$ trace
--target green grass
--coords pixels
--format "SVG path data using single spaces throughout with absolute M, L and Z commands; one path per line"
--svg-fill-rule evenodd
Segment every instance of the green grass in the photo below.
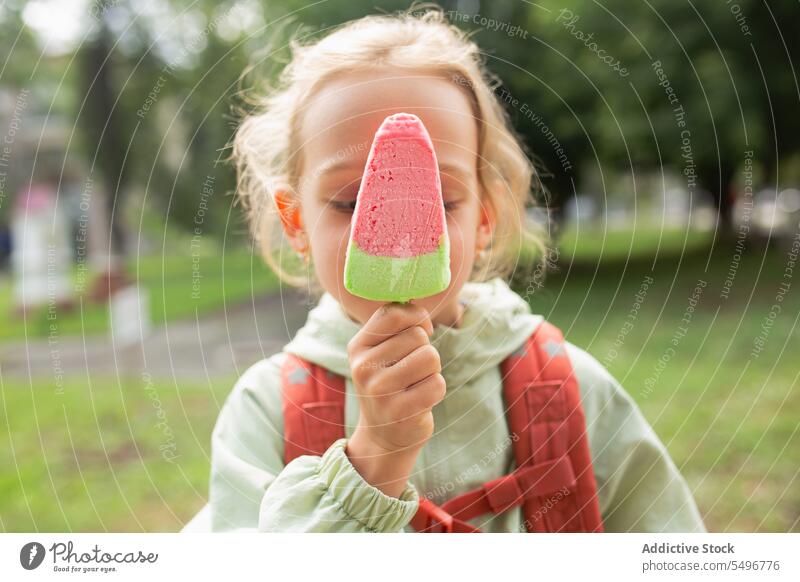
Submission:
M 554 239 L 550 242 L 547 260 L 548 265 L 556 263 L 567 269 L 573 264 L 594 266 L 623 264 L 627 262 L 652 261 L 655 257 L 678 256 L 701 252 L 710 247 L 713 241 L 713 231 L 666 226 L 656 223 L 639 220 L 629 229 L 609 228 L 599 224 L 579 227 L 570 223 L 560 235 L 550 234 Z M 514 270 L 513 283 L 522 288 L 527 287 L 529 279 L 541 270 L 536 265 L 542 260 L 536 249 L 532 245 L 521 248 Z
M 610 229 L 598 226 L 580 228 L 568 227 L 559 238 L 559 252 L 562 263 L 569 263 L 573 261 L 588 261 L 617 262 L 629 258 L 652 257 L 665 253 L 684 253 L 708 247 L 714 234 L 710 231 L 670 227 L 662 227 L 661 224 L 639 221 L 634 229 Z
M 171 254 L 144 255 L 130 259 L 127 269 L 130 276 L 148 291 L 152 320 L 155 324 L 204 313 L 222 308 L 226 304 L 234 304 L 257 294 L 277 289 L 277 278 L 248 248 L 235 247 L 222 254 L 219 249 L 200 248 L 200 253 L 194 259 L 187 246 L 186 254 L 177 254 L 176 249 L 171 249 Z M 0 340 L 47 337 L 50 323 L 47 306 L 28 313 L 23 317 L 14 312 L 12 298 L 13 288 L 10 279 L 0 280 Z M 84 297 L 82 312 L 78 305 L 70 310 L 58 308 L 56 312 L 59 335 L 64 336 L 107 332 L 108 324 L 108 305 L 93 303 Z
M 208 483 L 210 434 L 221 404 L 235 379 L 206 385 L 152 381 L 152 390 L 144 379 L 83 378 L 69 381 L 60 394 L 41 381 L 32 385 L 0 379 L 0 423 L 4 426 L 0 439 L 0 528 L 4 531 L 177 531 L 206 501 Z

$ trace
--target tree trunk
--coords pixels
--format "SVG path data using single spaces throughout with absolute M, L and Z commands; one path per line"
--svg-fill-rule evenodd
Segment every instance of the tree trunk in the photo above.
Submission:
M 126 249 L 126 237 L 120 216 L 122 211 L 121 206 L 126 184 L 124 169 L 126 146 L 125 132 L 119 121 L 119 111 L 114 109 L 116 97 L 112 79 L 111 34 L 107 26 L 101 20 L 101 29 L 95 42 L 88 45 L 83 49 L 82 61 L 83 79 L 83 94 L 87 96 L 82 114 L 83 126 L 85 132 L 90 160 L 94 160 L 94 169 L 100 176 L 103 189 L 108 195 L 107 208 L 107 221 L 110 237 L 111 253 L 121 260 L 124 256 Z
M 733 179 L 735 175 L 735 167 L 723 160 L 720 165 L 715 163 L 699 166 L 699 180 L 703 187 L 711 193 L 717 210 L 718 219 L 717 237 L 722 240 L 730 240 L 734 238 L 733 210 L 736 199 L 739 193 L 733 190 Z

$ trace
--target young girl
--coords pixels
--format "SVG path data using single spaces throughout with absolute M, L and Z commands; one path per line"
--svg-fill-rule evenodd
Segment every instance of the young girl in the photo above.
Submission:
M 523 220 L 534 173 L 491 89 L 490 77 L 482 68 L 478 47 L 435 10 L 418 15 L 369 16 L 343 26 L 312 45 L 293 44 L 293 58 L 260 110 L 246 118 L 236 134 L 233 153 L 239 173 L 239 192 L 266 260 L 288 282 L 305 285 L 304 272 L 324 293 L 305 324 L 280 353 L 259 362 L 244 373 L 225 402 L 213 433 L 209 506 L 186 529 L 228 530 L 366 532 L 415 531 L 411 523 L 423 500 L 437 505 L 512 472 L 515 460 L 504 399 L 500 363 L 520 350 L 544 320 L 500 278 L 512 270 L 520 247 L 541 241 Z M 446 292 L 407 304 L 383 304 L 355 297 L 343 289 L 343 267 L 355 200 L 373 135 L 384 118 L 399 111 L 418 115 L 430 133 L 439 162 L 450 243 L 452 280 Z M 619 383 L 588 353 L 566 341 L 555 348 L 565 350 L 577 380 L 596 487 L 596 499 L 604 531 L 705 531 L 688 487 L 660 441 Z M 303 455 L 285 463 L 282 365 L 295 355 L 345 379 L 344 434 L 318 455 Z M 517 532 L 527 530 L 520 504 L 471 518 L 469 524 L 488 532 Z M 282 233 L 296 256 L 299 275 L 273 239 Z

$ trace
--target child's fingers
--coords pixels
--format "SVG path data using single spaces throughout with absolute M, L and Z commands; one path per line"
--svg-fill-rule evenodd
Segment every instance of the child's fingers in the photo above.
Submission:
M 432 408 L 444 398 L 446 391 L 446 381 L 440 373 L 435 373 L 415 384 L 391 401 L 391 413 L 399 422 Z
M 441 372 L 440 358 L 435 348 L 430 343 L 417 348 L 395 365 L 378 371 L 368 382 L 367 393 L 372 396 L 377 397 L 394 395 L 404 391 L 415 384 L 434 374 Z
M 400 362 L 417 348 L 430 343 L 428 335 L 425 329 L 418 325 L 409 328 L 391 337 L 385 341 L 370 349 L 367 356 L 368 365 L 381 369 L 395 365 Z
M 353 340 L 356 345 L 368 347 L 378 345 L 392 336 L 412 326 L 422 326 L 429 334 L 433 334 L 433 328 L 429 313 L 423 308 L 415 304 L 388 303 L 374 312 L 368 321 L 356 335 Z

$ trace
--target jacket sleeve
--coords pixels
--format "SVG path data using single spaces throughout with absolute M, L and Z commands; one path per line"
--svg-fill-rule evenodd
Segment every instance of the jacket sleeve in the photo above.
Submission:
M 302 456 L 283 466 L 283 426 L 279 380 L 280 358 L 274 357 L 258 363 L 245 372 L 225 401 L 212 434 L 211 454 L 210 507 L 212 531 L 246 530 L 272 532 L 400 532 L 410 521 L 418 507 L 418 493 L 410 482 L 400 498 L 388 496 L 365 481 L 352 465 L 344 451 L 346 439 L 339 439 L 321 456 Z
M 599 503 L 605 530 L 609 532 L 705 532 L 706 530 L 690 489 L 666 449 L 633 400 L 616 379 L 593 356 L 569 343 L 567 345 L 580 385 L 590 447 L 597 482 Z

